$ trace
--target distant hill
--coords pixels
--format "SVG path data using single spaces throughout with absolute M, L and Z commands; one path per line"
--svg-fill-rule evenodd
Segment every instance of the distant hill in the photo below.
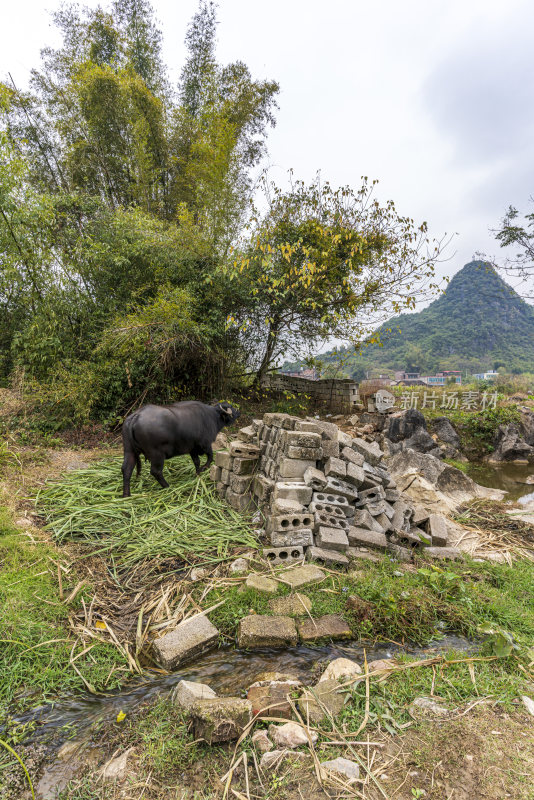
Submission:
M 426 308 L 417 313 L 400 315 L 391 319 L 379 329 L 383 346 L 371 345 L 362 349 L 360 356 L 343 347 L 340 352 L 346 359 L 344 371 L 360 380 L 368 369 L 376 369 L 390 372 L 407 369 L 430 373 L 437 370 L 458 369 L 478 373 L 499 366 L 510 372 L 534 372 L 534 308 L 526 303 L 508 284 L 504 282 L 488 262 L 474 261 L 467 264 L 453 277 L 444 293 Z M 320 355 L 325 362 L 337 362 L 339 357 L 334 353 Z

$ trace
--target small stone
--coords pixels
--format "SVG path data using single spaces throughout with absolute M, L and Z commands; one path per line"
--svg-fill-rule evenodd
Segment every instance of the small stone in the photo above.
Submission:
M 280 578 L 282 578 L 285 583 L 290 585 L 294 589 L 310 584 L 321 582 L 326 576 L 322 570 L 313 565 L 305 565 L 299 567 L 293 568 L 280 574 Z
M 204 578 L 208 575 L 208 570 L 204 568 L 192 568 L 191 572 L 189 577 L 192 582 L 196 582 Z
M 260 761 L 260 768 L 263 770 L 271 769 L 278 766 L 283 761 L 287 759 L 301 760 L 311 757 L 308 753 L 300 751 L 291 752 L 284 748 L 281 750 L 274 750 L 264 753 Z
M 323 681 L 313 688 L 305 689 L 298 701 L 298 707 L 304 721 L 314 723 L 320 723 L 326 715 L 324 708 L 331 716 L 336 717 L 343 709 L 345 695 L 336 679 L 329 681 Z
M 353 636 L 351 629 L 347 622 L 340 615 L 333 614 L 314 619 L 306 618 L 298 623 L 298 630 L 300 637 L 304 642 L 322 639 L 351 639 Z
M 521 699 L 527 711 L 533 716 L 534 716 L 534 702 L 530 697 L 522 695 Z
M 255 649 L 265 647 L 274 647 L 278 648 L 297 645 L 298 636 L 294 620 L 290 617 L 258 615 L 253 614 L 244 618 L 239 622 L 238 639 L 239 647 L 245 649 Z
M 131 771 L 131 769 L 128 765 L 128 759 L 132 756 L 136 749 L 132 746 L 119 756 L 111 759 L 101 768 L 100 773 L 103 780 L 108 781 L 115 781 L 120 782 L 124 780 Z
M 320 766 L 321 772 L 330 773 L 337 777 L 341 778 L 343 782 L 351 784 L 359 779 L 359 766 L 354 762 L 339 756 L 337 759 L 321 762 Z
M 328 666 L 320 678 L 319 683 L 326 681 L 333 680 L 339 681 L 340 678 L 345 678 L 352 677 L 356 675 L 362 674 L 362 669 L 360 665 L 351 659 L 340 657 L 341 658 L 334 659 Z
M 258 730 L 252 735 L 251 740 L 254 746 L 262 753 L 266 753 L 272 750 L 273 744 L 269 738 L 265 730 Z
M 171 698 L 174 704 L 185 709 L 189 709 L 197 700 L 208 699 L 212 699 L 217 696 L 214 690 L 206 684 L 189 681 L 185 680 L 181 680 L 176 686 L 171 694 Z
M 229 574 L 241 574 L 248 571 L 250 566 L 248 560 L 244 558 L 238 558 L 229 565 L 228 570 Z
M 280 726 L 270 725 L 269 729 L 269 733 L 275 745 L 280 748 L 294 749 L 302 745 L 309 744 L 308 734 L 302 726 L 294 722 L 289 722 Z M 316 742 L 318 737 L 315 732 L 311 731 L 309 733 L 312 743 Z
M 215 626 L 209 621 L 205 615 L 200 615 L 186 620 L 178 625 L 174 630 L 157 639 L 153 643 L 153 648 L 160 663 L 165 669 L 170 670 L 205 651 L 217 643 L 219 632 Z
M 303 616 L 310 612 L 312 607 L 312 602 L 308 597 L 298 593 L 271 599 L 268 604 L 273 614 L 287 616 Z
M 390 670 L 394 668 L 395 664 L 394 659 L 378 659 L 367 663 L 369 664 L 367 666 L 369 672 L 377 670 Z
M 444 717 L 449 715 L 450 713 L 448 709 L 441 705 L 432 698 L 428 697 L 420 697 L 415 699 L 409 707 L 409 712 L 413 717 L 438 716 Z
M 194 726 L 194 734 L 196 739 L 203 739 L 209 744 L 217 742 L 228 741 L 239 738 L 252 719 L 252 706 L 248 700 L 232 697 L 199 700 L 192 706 L 190 711 Z
M 261 593 L 274 594 L 278 591 L 279 585 L 277 581 L 268 577 L 254 573 L 252 573 L 247 578 L 245 585 L 247 588 L 252 589 Z

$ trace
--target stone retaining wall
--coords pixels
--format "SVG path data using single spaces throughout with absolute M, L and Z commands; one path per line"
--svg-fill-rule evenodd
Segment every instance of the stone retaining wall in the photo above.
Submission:
M 320 404 L 325 405 L 333 409 L 350 413 L 353 409 L 354 405 L 360 402 L 358 384 L 350 379 L 337 380 L 333 379 L 322 379 L 317 381 L 277 373 L 266 375 L 261 384 L 272 391 L 289 392 L 295 394 L 305 394 Z

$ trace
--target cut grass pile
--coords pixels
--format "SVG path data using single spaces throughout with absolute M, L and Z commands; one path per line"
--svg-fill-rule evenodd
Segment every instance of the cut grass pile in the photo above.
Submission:
M 87 544 L 93 553 L 110 556 L 119 567 L 130 567 L 145 560 L 176 558 L 188 563 L 207 564 L 227 559 L 235 547 L 255 547 L 257 543 L 248 519 L 234 511 L 219 499 L 209 478 L 204 473 L 200 478 L 195 475 L 193 466 L 188 459 L 176 459 L 166 463 L 166 475 L 170 488 L 162 490 L 145 468 L 139 480 L 133 482 L 131 498 L 122 498 L 121 458 L 115 457 L 98 462 L 86 469 L 75 471 L 48 485 L 37 497 L 37 507 L 47 518 L 47 527 L 60 544 L 68 539 Z

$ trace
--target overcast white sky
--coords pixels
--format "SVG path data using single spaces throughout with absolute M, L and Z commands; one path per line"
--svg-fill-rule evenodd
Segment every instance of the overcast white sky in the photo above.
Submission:
M 309 180 L 320 170 L 323 180 L 358 187 L 362 174 L 379 180 L 378 197 L 395 200 L 398 210 L 418 221 L 427 220 L 431 234 L 459 233 L 448 252 L 452 259 L 438 269 L 441 275 L 452 275 L 478 251 L 500 255 L 489 229 L 496 226 L 509 203 L 525 210 L 534 191 L 534 2 L 527 0 L 328 0 L 269 0 L 219 0 L 219 61 L 244 60 L 256 78 L 276 79 L 281 87 L 276 128 L 270 133 L 268 145 L 272 179 L 282 182 L 291 167 L 297 176 Z M 10 71 L 21 86 L 26 86 L 30 69 L 38 64 L 40 47 L 60 44 L 48 13 L 58 6 L 54 1 L 18 0 L 4 9 L 0 31 L 0 77 Z M 187 24 L 197 7 L 197 0 L 152 0 L 164 34 L 164 53 L 173 80 L 177 80 L 185 53 L 183 40 Z

